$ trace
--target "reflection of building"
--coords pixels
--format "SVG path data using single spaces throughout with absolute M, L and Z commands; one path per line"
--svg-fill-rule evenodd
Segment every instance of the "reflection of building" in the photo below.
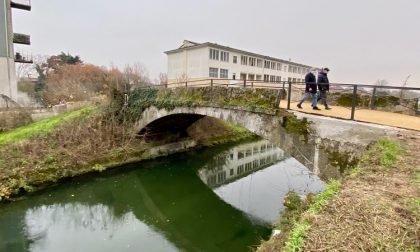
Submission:
M 266 140 L 262 140 L 255 142 L 240 145 L 233 148 L 226 153 L 216 156 L 212 162 L 199 170 L 199 176 L 204 183 L 213 188 L 245 176 L 257 170 L 267 167 L 272 164 L 278 161 L 286 158 L 284 152 L 273 144 Z
M 300 64 L 293 62 L 262 55 L 212 43 L 197 43 L 185 40 L 179 48 L 165 52 L 168 57 L 168 82 L 174 82 L 182 80 L 188 80 L 212 78 L 217 79 L 239 79 L 243 80 L 271 82 L 288 81 L 302 81 L 305 75 L 309 70 L 309 66 Z
M 16 101 L 17 99 L 17 83 L 15 69 L 15 62 L 27 63 L 31 63 L 31 60 L 25 55 L 21 53 L 14 53 L 14 43 L 30 45 L 30 36 L 25 34 L 13 33 L 12 18 L 12 13 L 11 9 L 14 8 L 30 11 L 31 7 L 30 0 L 0 0 L 0 95 L 4 95 Z

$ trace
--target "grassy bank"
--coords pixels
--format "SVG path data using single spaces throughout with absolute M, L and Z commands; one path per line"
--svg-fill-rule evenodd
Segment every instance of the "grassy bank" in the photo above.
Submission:
M 0 134 L 0 199 L 7 199 L 15 195 L 38 190 L 63 178 L 72 177 L 91 172 L 99 172 L 111 167 L 129 162 L 133 162 L 164 155 L 174 152 L 171 150 L 162 148 L 157 154 L 149 151 L 157 148 L 155 143 L 136 138 L 132 128 L 132 122 L 121 121 L 122 115 L 113 116 L 115 111 L 110 112 L 111 108 L 88 108 L 54 117 L 41 121 L 4 133 Z M 191 129 L 191 137 L 195 144 L 191 147 L 209 146 L 217 144 L 241 140 L 253 136 L 250 132 L 242 128 L 214 119 L 203 120 Z M 185 146 L 174 151 L 185 151 Z
M 57 127 L 66 122 L 76 118 L 87 117 L 96 110 L 93 107 L 83 108 L 83 109 L 63 114 L 46 119 L 37 122 L 15 129 L 11 131 L 0 134 L 0 146 L 18 142 L 34 137 L 46 137 L 50 133 L 54 131 Z
M 329 182 L 325 191 L 314 197 L 310 195 L 307 200 L 302 202 L 292 195 L 288 195 L 286 203 L 287 210 L 275 228 L 281 230 L 280 234 L 275 236 L 260 246 L 259 251 L 418 251 L 419 247 L 420 193 L 420 184 L 419 180 L 420 168 L 418 149 L 420 142 L 418 138 L 407 137 L 401 140 L 382 139 L 370 147 L 352 173 L 340 181 L 333 181 Z

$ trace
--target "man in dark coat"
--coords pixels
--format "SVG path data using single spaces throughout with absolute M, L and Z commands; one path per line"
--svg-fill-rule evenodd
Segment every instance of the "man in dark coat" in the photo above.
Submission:
M 306 86 L 305 89 L 305 93 L 297 105 L 298 108 L 302 109 L 302 103 L 310 96 L 312 96 L 312 106 L 314 110 L 320 110 L 317 106 L 317 86 L 315 74 L 316 74 L 316 70 L 315 68 L 311 68 L 310 70 L 311 71 L 306 74 L 305 78 L 305 82 Z
M 329 92 L 329 82 L 327 74 L 328 74 L 329 70 L 329 68 L 324 68 L 319 72 L 318 77 L 318 82 L 317 80 L 318 87 L 319 91 L 320 89 L 320 94 L 318 98 L 318 101 L 321 100 L 325 107 L 325 109 L 329 110 L 332 109 L 328 106 L 327 99 L 327 92 Z

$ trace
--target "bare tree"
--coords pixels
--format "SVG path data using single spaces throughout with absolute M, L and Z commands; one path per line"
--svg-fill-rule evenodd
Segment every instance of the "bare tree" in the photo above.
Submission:
M 125 80 L 130 86 L 130 88 L 134 88 L 144 86 L 150 83 L 151 82 L 148 76 L 148 72 L 145 66 L 140 63 L 135 63 L 132 65 L 126 65 L 123 72 L 126 80 Z
M 164 85 L 168 84 L 168 77 L 166 73 L 160 73 L 159 76 L 159 83 L 160 85 Z

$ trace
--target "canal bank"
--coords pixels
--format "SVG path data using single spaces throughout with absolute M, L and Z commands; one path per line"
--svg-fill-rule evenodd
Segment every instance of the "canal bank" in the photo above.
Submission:
M 0 200 L 5 200 L 42 189 L 63 179 L 74 177 L 93 172 L 100 172 L 124 164 L 155 158 L 189 150 L 251 138 L 257 137 L 244 129 L 216 119 L 206 117 L 198 121 L 188 129 L 188 136 L 170 135 L 164 138 L 148 141 L 136 138 L 134 133 L 128 129 L 126 124 L 118 122 L 104 122 L 103 119 L 110 117 L 107 108 L 96 108 L 90 107 L 37 122 L 18 129 L 0 134 Z
M 339 181 L 330 182 L 326 191 L 314 197 L 310 197 L 305 201 L 292 195 L 284 202 L 290 207 L 275 226 L 277 230 L 272 238 L 261 245 L 258 251 L 368 251 L 416 251 L 420 249 L 419 230 L 420 204 L 420 188 L 419 177 L 420 157 L 419 152 L 420 136 L 418 132 L 405 131 L 390 139 L 379 140 L 366 151 L 357 166 L 350 174 Z
M 313 172 L 274 144 L 262 139 L 255 139 L 233 144 L 218 145 L 210 148 L 204 148 L 152 160 L 126 165 L 97 174 L 93 174 L 62 182 L 60 185 L 32 194 L 24 199 L 8 204 L 0 204 L 0 250 L 13 251 L 66 251 L 67 248 L 80 251 L 221 251 L 246 251 L 256 247 L 262 239 L 267 239 L 271 232 L 271 225 L 283 208 L 282 199 L 291 189 L 302 195 L 321 192 L 325 185 Z M 16 225 L 10 226 L 10 221 Z

